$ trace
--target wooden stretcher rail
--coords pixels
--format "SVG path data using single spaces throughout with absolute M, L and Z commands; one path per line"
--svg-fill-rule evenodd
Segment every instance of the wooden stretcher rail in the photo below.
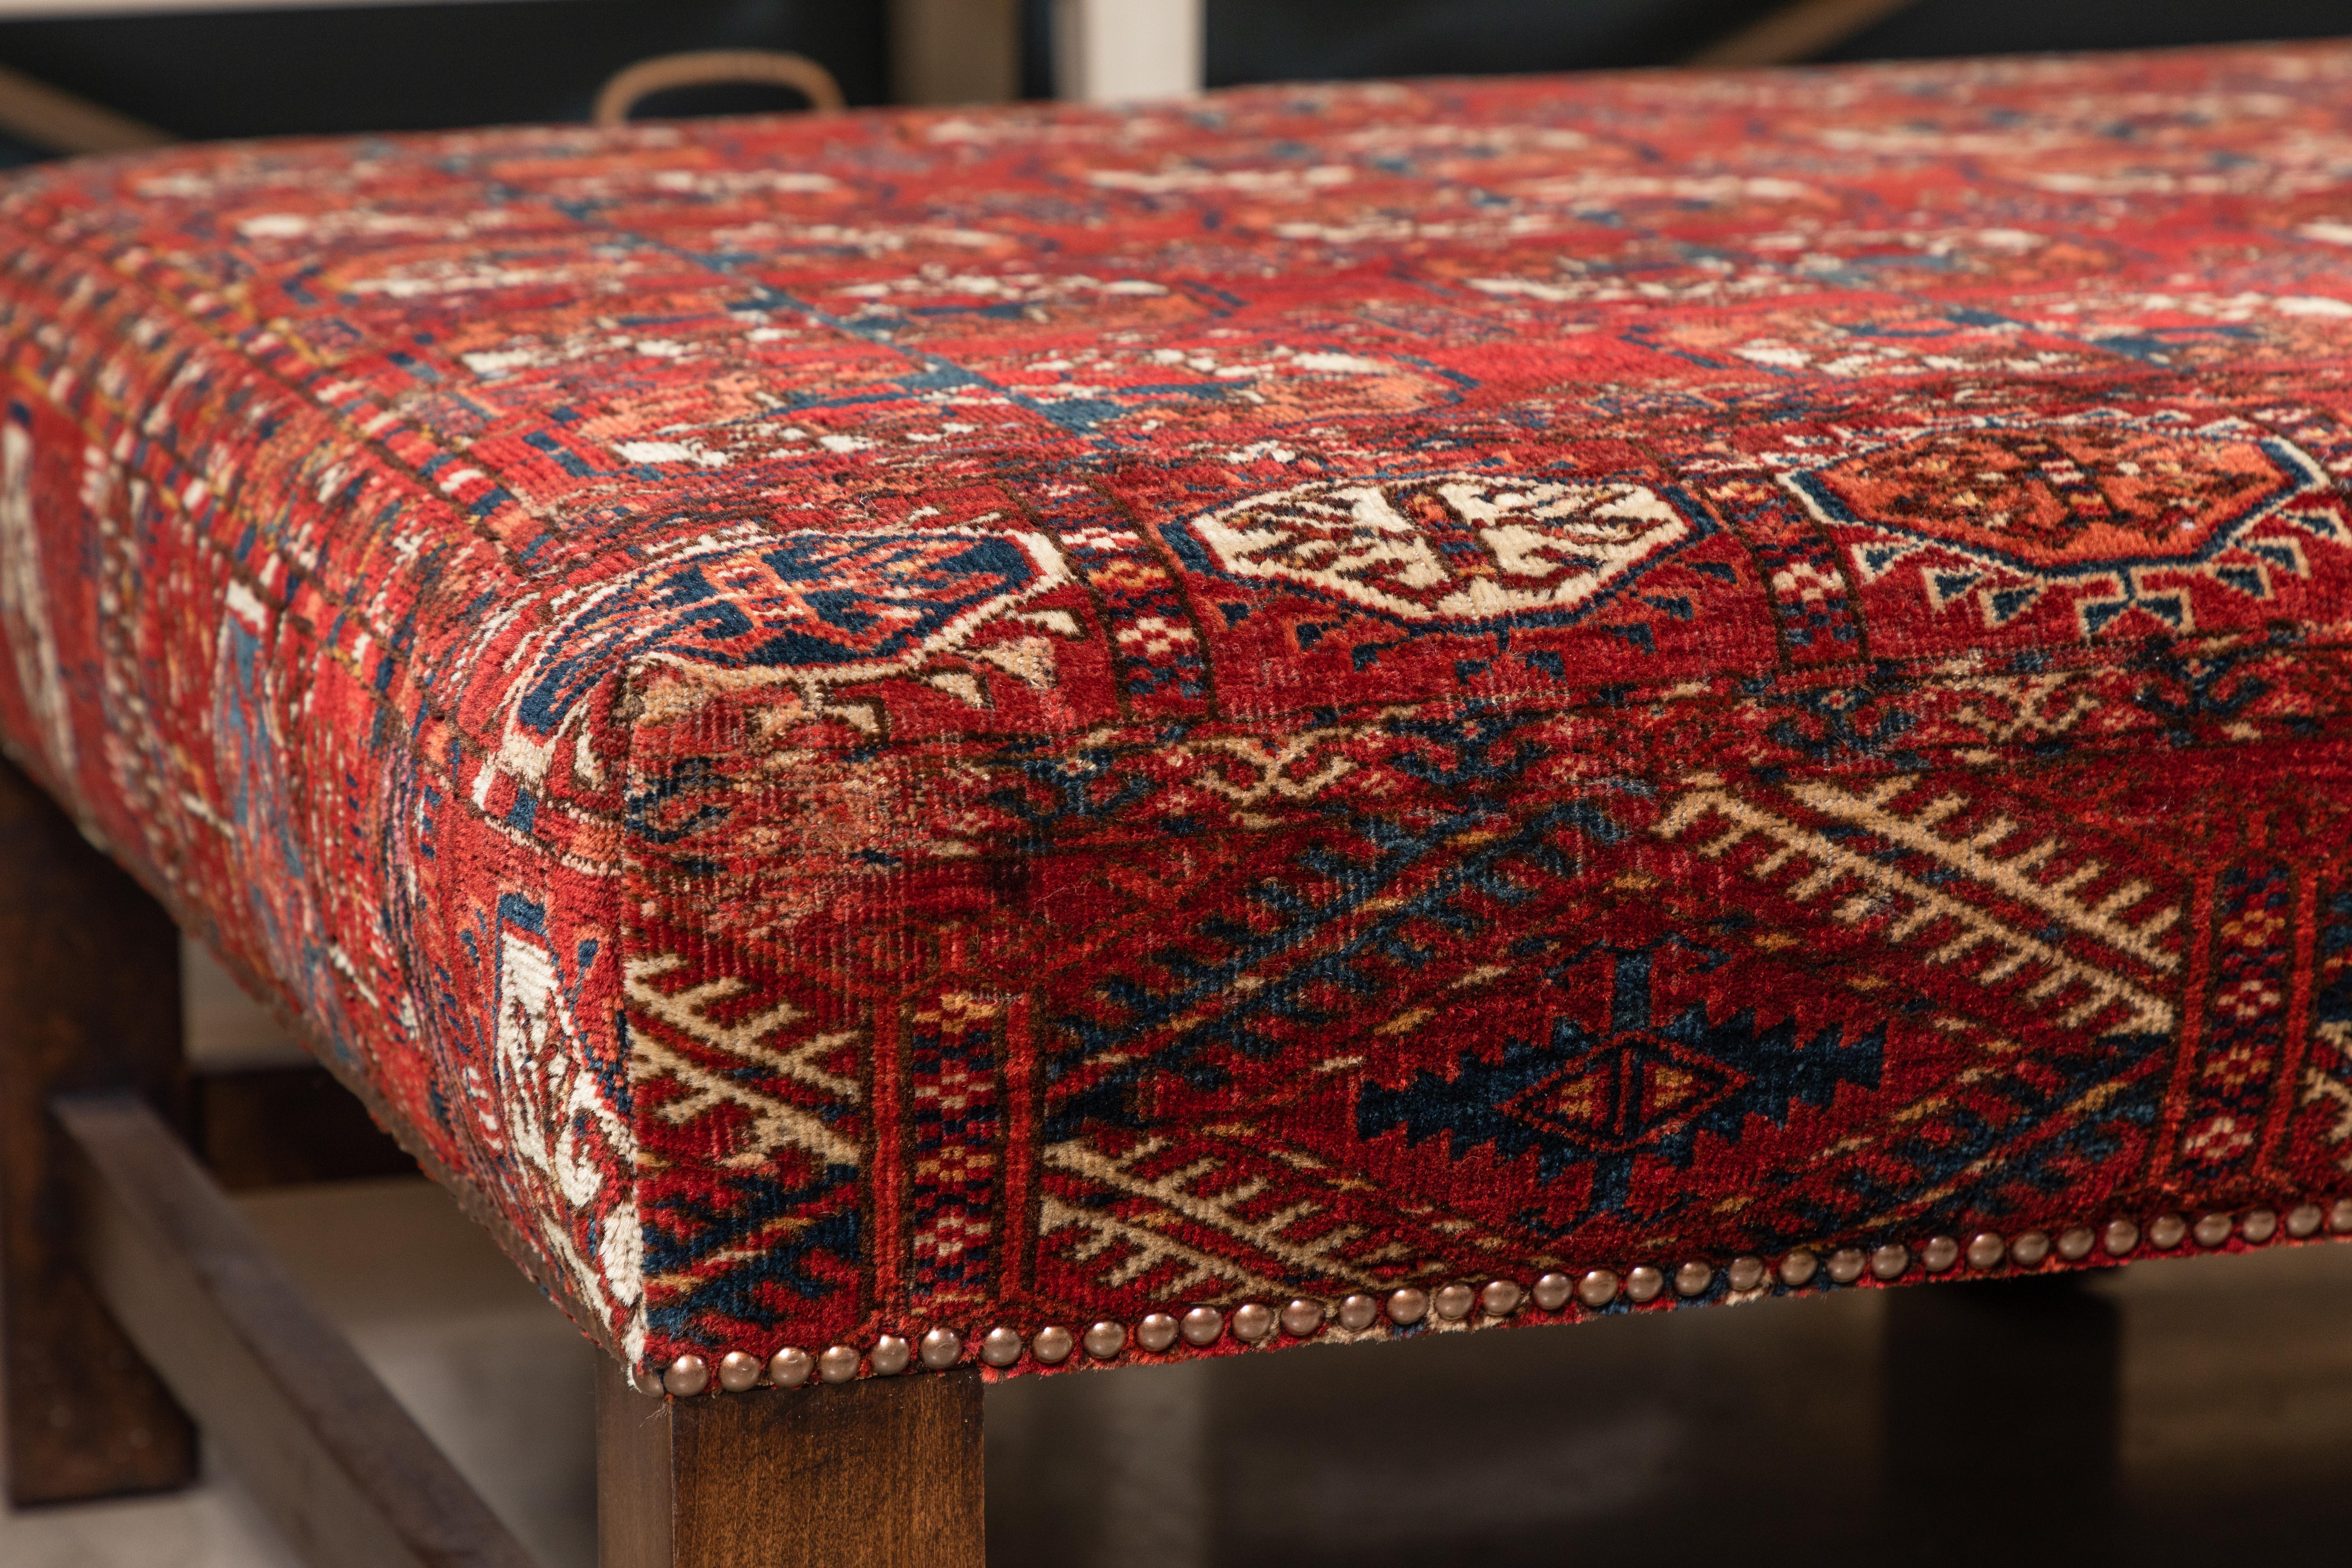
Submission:
M 297 1556 L 320 1568 L 531 1568 L 532 1560 L 339 1335 L 303 1300 L 290 1278 L 159 1115 L 130 1094 L 59 1097 L 51 1107 L 68 1146 L 75 1227 L 84 1267 L 108 1308 L 181 1403 L 215 1441 Z

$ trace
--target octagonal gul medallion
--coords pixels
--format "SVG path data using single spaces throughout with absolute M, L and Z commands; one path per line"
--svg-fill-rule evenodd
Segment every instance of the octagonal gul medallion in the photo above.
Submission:
M 1326 481 L 1259 495 L 1169 527 L 1170 542 L 1189 563 L 1232 580 L 1288 586 L 1406 624 L 1474 628 L 1517 623 L 1557 624 L 1574 619 L 1607 597 L 1612 587 L 1695 538 L 1699 531 L 1690 517 L 1654 488 L 1628 482 L 1540 481 L 1456 471 L 1411 479 Z
M 2003 627 L 2053 597 L 2072 603 L 2081 636 L 2095 636 L 2135 609 L 2176 631 L 2197 629 L 2199 596 L 2222 592 L 2243 603 L 2272 600 L 2282 578 L 2309 578 L 2311 544 L 2352 545 L 2333 482 L 2319 463 L 2288 441 L 2240 419 L 2194 425 L 2180 416 L 2134 416 L 2104 411 L 2053 419 L 1997 416 L 1865 435 L 1838 456 L 1790 455 L 1781 482 L 1843 541 L 1863 584 L 1913 571 L 1935 609 L 1972 603 L 1989 627 Z
M 1037 531 L 1001 526 L 992 511 L 960 524 L 842 531 L 736 524 L 651 553 L 637 569 L 580 595 L 509 695 L 513 726 L 539 742 L 569 722 L 580 701 L 614 663 L 656 662 L 726 673 L 739 684 L 782 682 L 800 687 L 814 707 L 826 708 L 825 692 L 840 686 L 922 671 L 934 658 L 957 651 L 1071 578 L 1055 541 Z M 1033 617 L 1045 626 L 1073 631 L 1076 622 L 1049 613 Z

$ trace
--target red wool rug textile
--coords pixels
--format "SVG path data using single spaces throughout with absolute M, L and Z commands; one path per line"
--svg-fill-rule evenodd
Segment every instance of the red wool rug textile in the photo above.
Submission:
M 1606 1311 L 2307 1236 L 2352 1182 L 2352 47 L 1821 69 L 1252 89 L 1120 113 L 1057 106 L 202 147 L 34 169 L 0 185 L 0 725 L 16 754 L 309 1036 L 599 1339 L 639 1365 L 838 1346 L 835 1372 L 892 1370 L 910 1340 L 1010 1371 Z M 1497 1282 L 1409 1327 L 1368 1312 L 1397 1289 Z

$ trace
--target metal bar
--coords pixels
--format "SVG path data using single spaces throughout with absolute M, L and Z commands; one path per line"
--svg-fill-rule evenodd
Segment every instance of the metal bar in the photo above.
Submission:
M 299 1558 L 320 1568 L 531 1568 L 531 1560 L 338 1333 L 302 1300 L 293 1281 L 167 1126 L 147 1105 L 125 1094 L 60 1097 L 51 1109 L 73 1151 L 79 1240 L 86 1270 L 138 1348 L 215 1442 Z
M 1730 68 L 1793 64 L 1814 58 L 1910 5 L 1914 0 L 1795 0 L 1692 56 L 1686 63 L 1692 66 Z
M 171 144 L 178 139 L 164 132 L 0 65 L 0 129 L 46 151 L 71 154 L 122 151 Z

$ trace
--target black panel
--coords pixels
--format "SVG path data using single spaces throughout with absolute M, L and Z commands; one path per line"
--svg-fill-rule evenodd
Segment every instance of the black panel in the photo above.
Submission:
M 1552 70 L 1672 64 L 1778 7 L 1772 0 L 1209 0 L 1208 76 L 1213 86 L 1269 80 Z M 1833 53 L 1839 58 L 1923 57 L 2060 48 L 2120 48 L 2352 33 L 2352 3 L 2343 0 L 1923 0 Z
M 1685 58 L 1711 40 L 1774 8 L 1769 0 L 1209 0 L 1207 74 L 1212 86 L 1265 80 L 1555 70 L 1667 63 Z
M 2031 4 L 2019 0 L 1923 0 L 1830 54 L 1831 58 L 1924 58 L 1968 54 L 2182 46 L 2195 44 L 2314 37 L 2352 34 L 2352 5 L 2346 0 L 2241 0 L 2225 5 L 2210 0 L 2044 0 Z

